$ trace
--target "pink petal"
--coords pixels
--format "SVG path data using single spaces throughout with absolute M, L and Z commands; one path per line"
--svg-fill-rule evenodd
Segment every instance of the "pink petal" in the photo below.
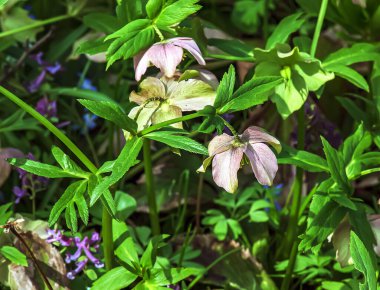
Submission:
M 176 71 L 176 67 L 178 66 L 182 59 L 183 54 L 183 50 L 181 48 L 174 45 L 170 43 L 163 43 L 165 44 L 159 43 L 161 44 L 156 44 L 151 47 L 147 52 L 148 57 L 151 63 L 155 66 L 160 69 L 160 70 L 165 76 L 169 78 L 173 77 Z
M 208 148 L 209 156 L 213 156 L 213 155 L 221 153 L 228 150 L 232 147 L 232 143 L 234 139 L 234 136 L 231 136 L 227 134 L 223 133 L 222 135 L 217 136 L 212 139 L 208 146 Z
M 244 143 L 245 142 L 249 142 L 250 144 L 263 143 L 268 143 L 274 147 L 278 153 L 281 151 L 281 145 L 279 141 L 275 138 L 264 131 L 262 128 L 254 126 L 249 126 L 243 133 L 241 137 Z
M 243 147 L 237 147 L 223 152 L 215 155 L 212 164 L 212 170 L 213 178 L 216 184 L 221 187 L 225 189 L 228 193 L 234 193 L 238 186 L 237 172 L 240 167 L 240 163 L 243 156 Z
M 206 64 L 204 59 L 203 58 L 200 50 L 198 46 L 192 38 L 184 37 L 177 37 L 179 38 L 174 38 L 169 40 L 168 42 L 187 50 L 190 54 L 192 54 L 199 64 L 204 65 Z
M 244 152 L 246 154 L 250 161 L 252 169 L 259 183 L 263 185 L 271 185 L 278 169 L 277 161 L 276 157 L 270 148 L 266 145 L 262 143 L 256 143 L 254 144 L 248 144 Z
M 148 54 L 148 50 L 146 51 L 144 51 L 134 57 L 134 61 L 135 77 L 136 81 L 140 81 L 140 80 L 142 76 L 146 71 L 150 64 L 149 56 Z
M 11 171 L 11 166 L 6 160 L 6 159 L 11 158 L 19 158 L 24 157 L 24 155 L 20 150 L 13 148 L 2 148 L 4 149 L 0 149 L 0 187 L 2 186 L 9 176 Z

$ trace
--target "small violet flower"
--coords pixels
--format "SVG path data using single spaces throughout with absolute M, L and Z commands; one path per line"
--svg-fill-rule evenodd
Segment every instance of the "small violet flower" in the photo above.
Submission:
M 47 97 L 45 96 L 38 101 L 35 108 L 40 114 L 48 118 L 48 119 L 57 118 L 57 105 L 56 101 L 49 101 Z
M 42 84 L 45 79 L 47 74 L 55 75 L 56 73 L 62 69 L 61 65 L 57 62 L 53 65 L 47 62 L 42 59 L 43 55 L 43 52 L 39 52 L 38 54 L 32 56 L 31 58 L 37 62 L 37 63 L 42 69 L 40 73 L 37 77 L 37 78 L 32 81 L 28 86 L 28 91 L 32 93 L 36 92 Z
M 271 185 L 276 173 L 278 169 L 277 160 L 275 155 L 269 147 L 265 143 L 272 145 L 278 153 L 281 151 L 281 146 L 279 141 L 267 133 L 259 127 L 251 126 L 244 131 L 242 135 L 236 136 L 231 136 L 225 133 L 212 139 L 208 147 L 209 157 L 204 160 L 203 164 L 198 170 L 198 172 L 204 172 L 212 160 L 212 172 L 215 183 L 226 190 L 227 192 L 234 193 L 238 186 L 237 171 L 239 170 L 244 154 L 248 158 L 255 176 L 260 184 L 265 185 Z
M 197 61 L 200 65 L 206 65 L 199 48 L 193 39 L 186 37 L 177 37 L 156 43 L 148 49 L 134 57 L 135 74 L 135 78 L 138 82 L 149 66 L 153 65 L 158 68 L 165 76 L 169 78 L 173 77 L 176 71 L 176 68 L 182 60 L 183 56 L 183 49 L 187 50 Z
M 22 198 L 28 196 L 30 191 L 31 192 L 37 192 L 46 187 L 48 183 L 48 178 L 43 177 L 39 176 L 29 173 L 24 170 L 20 168 L 16 169 L 19 174 L 19 178 L 21 181 L 21 187 L 15 186 L 13 189 L 13 193 L 14 193 L 16 197 L 15 204 L 19 203 Z M 35 160 L 35 159 L 32 153 L 28 153 L 27 158 L 31 160 Z
M 76 267 L 75 269 L 67 273 L 67 277 L 72 280 L 75 279 L 76 275 L 82 271 L 90 260 L 98 269 L 104 267 L 104 264 L 100 260 L 95 257 L 92 251 L 99 249 L 100 236 L 98 232 L 94 232 L 90 238 L 86 236 L 82 239 L 79 237 L 69 238 L 63 235 L 60 230 L 53 230 L 49 229 L 48 232 L 49 236 L 46 241 L 49 243 L 57 242 L 66 247 L 72 246 L 76 247 L 76 251 L 72 254 L 66 254 L 65 262 L 68 264 L 75 261 Z M 91 251 L 91 248 L 95 250 Z

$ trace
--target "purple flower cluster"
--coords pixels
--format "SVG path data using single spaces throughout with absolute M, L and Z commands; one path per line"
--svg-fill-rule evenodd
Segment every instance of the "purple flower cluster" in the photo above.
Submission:
M 49 62 L 45 61 L 42 59 L 43 55 L 43 52 L 40 52 L 35 55 L 31 56 L 32 59 L 37 62 L 37 63 L 41 68 L 42 69 L 40 73 L 27 87 L 28 91 L 32 93 L 36 92 L 40 87 L 45 79 L 47 75 L 47 74 L 54 75 L 63 68 L 62 67 L 57 61 L 55 64 L 50 64 Z
M 13 188 L 13 192 L 16 197 L 15 203 L 18 204 L 21 200 L 23 198 L 30 195 L 30 193 L 34 193 L 46 187 L 48 183 L 48 179 L 44 177 L 39 176 L 29 173 L 24 170 L 20 168 L 16 168 L 17 172 L 19 173 L 19 177 L 21 181 L 21 186 L 16 186 Z M 35 160 L 35 159 L 32 153 L 28 153 L 27 158 L 31 160 Z
M 76 249 L 73 254 L 66 254 L 65 262 L 68 264 L 75 261 L 76 267 L 75 269 L 67 273 L 67 277 L 72 280 L 75 279 L 76 275 L 82 271 L 90 260 L 96 268 L 100 268 L 104 267 L 104 263 L 103 263 L 98 259 L 94 256 L 93 252 L 97 252 L 99 247 L 100 237 L 99 233 L 95 232 L 94 231 L 90 238 L 86 236 L 82 239 L 78 237 L 70 238 L 63 235 L 62 231 L 58 230 L 53 230 L 49 229 L 48 232 L 49 236 L 46 241 L 49 243 L 57 242 L 61 245 L 65 247 L 69 247 L 73 244 Z
M 57 123 L 59 121 L 58 117 L 57 108 L 57 102 L 54 100 L 51 101 L 45 96 L 38 101 L 35 108 L 37 112 L 38 112 L 42 115 L 47 118 L 54 123 L 55 123 L 56 127 L 61 128 L 68 125 L 71 122 L 69 121 Z

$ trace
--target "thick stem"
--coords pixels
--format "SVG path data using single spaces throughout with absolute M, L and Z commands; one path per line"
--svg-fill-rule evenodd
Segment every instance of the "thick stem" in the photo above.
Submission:
M 160 229 L 159 218 L 157 208 L 155 190 L 154 185 L 154 181 L 152 163 L 151 151 L 150 144 L 150 140 L 144 138 L 143 148 L 144 162 L 145 178 L 147 194 L 149 210 L 149 215 L 152 231 L 153 236 L 160 234 Z
M 46 118 L 37 112 L 37 111 L 8 90 L 1 86 L 0 87 L 0 93 L 2 94 L 36 119 L 43 125 L 53 134 L 66 145 L 79 160 L 94 174 L 97 172 L 97 168 L 77 146 L 63 133 L 56 127 Z M 104 206 L 103 211 L 103 228 L 104 230 L 103 237 L 104 235 L 108 238 L 103 241 L 104 245 L 104 254 L 108 259 L 108 261 L 106 257 L 106 265 L 107 269 L 112 269 L 112 261 L 109 260 L 113 255 L 112 226 L 112 219 Z
M 50 18 L 45 20 L 37 21 L 29 25 L 27 25 L 10 30 L 0 33 L 0 38 L 13 35 L 18 33 L 36 28 L 44 26 L 48 24 L 49 24 L 61 21 L 73 17 L 70 15 L 60 15 L 62 16 L 58 16 Z
M 109 271 L 113 268 L 114 252 L 113 238 L 112 225 L 112 218 L 105 207 L 103 207 L 102 212 L 102 230 L 103 246 L 105 262 L 106 269 Z
M 298 232 L 298 221 L 302 198 L 303 178 L 303 170 L 297 167 L 295 183 L 293 185 L 294 190 L 289 222 L 287 233 L 287 241 L 285 251 L 287 252 L 291 249 L 287 271 L 281 286 L 281 290 L 285 290 L 288 289 L 291 282 L 298 251 L 298 244 L 299 242 L 297 238 Z M 316 51 L 328 4 L 328 0 L 322 0 L 322 1 L 311 47 L 310 54 L 314 58 Z M 306 129 L 305 118 L 305 109 L 304 106 L 298 111 L 297 117 L 298 133 L 298 149 L 303 151 L 305 144 L 305 133 Z

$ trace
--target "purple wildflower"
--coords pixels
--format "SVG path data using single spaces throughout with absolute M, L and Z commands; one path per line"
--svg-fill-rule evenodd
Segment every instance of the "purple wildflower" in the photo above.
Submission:
M 57 118 L 57 105 L 56 101 L 49 101 L 47 97 L 45 96 L 38 101 L 35 108 L 40 114 L 50 119 L 53 118 Z
M 32 81 L 28 86 L 28 91 L 32 93 L 36 92 L 42 84 L 47 74 L 55 75 L 56 73 L 62 69 L 61 65 L 57 62 L 55 64 L 51 64 L 47 62 L 42 59 L 43 55 L 43 52 L 40 52 L 37 54 L 30 57 L 37 62 L 37 63 L 42 69 L 40 73 L 37 77 L 37 78 Z
M 81 272 L 85 267 L 88 261 L 88 259 L 84 259 L 84 260 L 77 262 L 76 263 L 77 267 L 74 270 L 67 273 L 67 278 L 71 280 L 74 280 L 77 274 Z
M 97 91 L 97 87 L 93 85 L 91 80 L 86 78 L 85 78 L 82 84 L 81 88 L 84 89 L 88 90 Z
M 22 198 L 23 198 L 29 195 L 26 189 L 21 188 L 17 186 L 13 187 L 13 192 L 16 197 L 15 203 L 18 204 Z
M 49 235 L 49 236 L 46 240 L 46 242 L 50 243 L 57 242 L 61 244 L 63 246 L 67 247 L 71 245 L 73 241 L 73 238 L 69 238 L 63 235 L 62 231 L 60 230 L 56 230 L 48 229 L 47 232 Z
M 96 121 L 98 118 L 98 116 L 91 113 L 85 113 L 83 116 L 83 118 L 85 126 L 85 130 L 92 130 L 97 126 Z

